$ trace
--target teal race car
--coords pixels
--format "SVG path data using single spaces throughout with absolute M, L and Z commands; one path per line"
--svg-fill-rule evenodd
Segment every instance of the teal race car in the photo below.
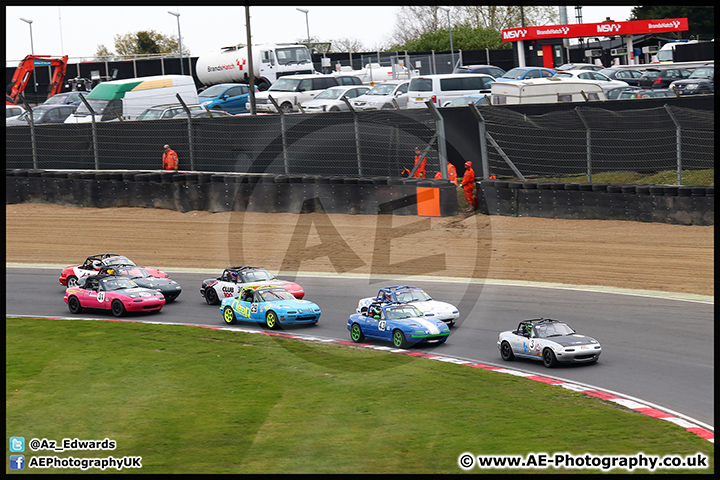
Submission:
M 416 307 L 410 304 L 373 302 L 368 306 L 366 311 L 350 315 L 347 325 L 352 341 L 357 343 L 367 338 L 392 342 L 395 347 L 402 348 L 421 343 L 442 343 L 446 341 L 450 332 L 448 325 L 441 320 L 426 317 L 424 313 Z
M 278 329 L 281 325 L 316 324 L 321 316 L 321 310 L 317 304 L 306 300 L 298 300 L 293 294 L 281 287 L 270 285 L 255 285 L 243 287 L 237 297 L 227 298 L 222 301 L 219 309 L 226 324 L 232 325 L 240 321 L 245 321 L 263 324 L 271 329 Z

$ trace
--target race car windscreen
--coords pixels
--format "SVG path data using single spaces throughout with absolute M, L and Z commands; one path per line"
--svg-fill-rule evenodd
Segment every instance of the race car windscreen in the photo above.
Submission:
M 123 279 L 119 278 L 117 279 L 106 279 L 102 281 L 103 290 L 109 291 L 127 289 L 133 288 L 137 286 L 135 283 L 128 279 Z
M 416 317 L 423 317 L 423 313 L 415 307 L 407 305 L 409 306 L 402 306 L 387 308 L 386 311 L 386 315 L 388 320 L 396 320 L 409 318 Z
M 125 275 L 133 277 L 139 277 L 143 278 L 150 277 L 150 275 L 144 268 L 135 266 L 134 267 L 116 268 L 118 274 Z
M 258 293 L 262 301 L 266 301 L 289 300 L 294 300 L 295 298 L 293 295 L 286 291 L 277 289 L 279 290 L 269 290 L 263 291 Z
M 576 332 L 566 324 L 562 323 L 553 323 L 551 324 L 543 324 L 535 325 L 535 331 L 537 336 L 541 338 L 553 337 L 557 336 L 570 335 Z
M 254 271 L 243 272 L 242 275 L 244 282 L 260 282 L 269 280 L 273 280 L 276 278 L 264 270 L 256 270 Z
M 117 256 L 115 257 L 110 257 L 102 261 L 104 266 L 105 265 L 117 265 L 121 264 L 130 265 L 135 265 L 134 262 L 130 261 L 127 257 L 121 256 Z
M 402 303 L 410 303 L 416 301 L 429 301 L 433 299 L 430 296 L 422 290 L 408 290 L 396 293 L 397 300 Z

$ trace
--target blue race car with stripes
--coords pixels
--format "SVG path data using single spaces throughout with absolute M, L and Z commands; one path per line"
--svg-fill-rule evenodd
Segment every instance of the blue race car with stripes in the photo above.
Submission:
M 281 325 L 298 324 L 316 324 L 320 318 L 321 310 L 317 304 L 306 300 L 298 300 L 293 294 L 281 287 L 273 285 L 253 285 L 243 287 L 237 297 L 227 298 L 222 301 L 219 309 L 226 324 L 234 324 L 241 320 L 263 324 L 271 329 L 278 329 Z
M 425 316 L 421 310 L 410 304 L 372 302 L 363 313 L 352 314 L 348 320 L 347 325 L 352 341 L 357 343 L 367 338 L 392 342 L 395 347 L 402 348 L 421 343 L 442 343 L 446 341 L 450 332 L 448 325 L 441 320 Z

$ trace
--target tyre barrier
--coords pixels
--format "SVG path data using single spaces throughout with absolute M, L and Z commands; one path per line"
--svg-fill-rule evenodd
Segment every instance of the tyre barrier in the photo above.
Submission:
M 499 181 L 488 180 L 477 182 L 479 212 L 490 215 L 542 217 L 548 218 L 620 220 L 689 225 L 714 225 L 714 187 L 676 186 L 662 185 L 596 184 L 559 183 L 555 184 Z
M 6 169 L 6 204 L 32 203 L 104 208 L 121 207 L 140 207 L 161 208 L 179 211 L 290 213 L 310 213 L 315 212 L 375 215 L 379 213 L 426 216 L 454 216 L 458 214 L 456 187 L 448 181 L 411 179 L 331 177 L 300 175 L 232 174 L 185 172 L 149 172 L 67 171 Z

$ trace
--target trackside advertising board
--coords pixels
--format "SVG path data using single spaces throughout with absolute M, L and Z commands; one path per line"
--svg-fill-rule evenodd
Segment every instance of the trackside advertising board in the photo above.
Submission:
M 619 35 L 630 35 L 650 33 L 658 33 L 680 31 L 685 31 L 689 29 L 687 18 L 643 20 L 620 22 L 608 22 L 581 24 L 574 24 L 522 27 L 502 30 L 503 42 L 557 38 L 591 37 Z

